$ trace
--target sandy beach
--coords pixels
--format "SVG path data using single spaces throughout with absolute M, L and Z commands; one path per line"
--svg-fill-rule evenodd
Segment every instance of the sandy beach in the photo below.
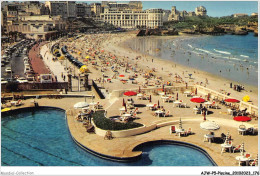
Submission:
M 231 81 L 233 84 L 239 84 L 235 82 L 206 72 L 205 72 L 177 64 L 172 61 L 165 60 L 148 55 L 144 55 L 135 51 L 134 52 L 131 48 L 127 48 L 121 45 L 125 41 L 137 36 L 135 34 L 131 34 L 127 35 L 123 34 L 112 35 L 111 40 L 106 40 L 101 46 L 107 51 L 115 54 L 122 57 L 127 56 L 130 58 L 128 61 L 133 63 L 133 64 L 137 63 L 139 67 L 140 67 L 144 70 L 150 70 L 155 67 L 156 74 L 162 76 L 166 80 L 174 80 L 175 73 L 181 75 L 183 79 L 183 81 L 188 82 L 188 85 L 193 85 L 202 82 L 205 87 L 215 90 L 219 92 L 223 92 L 230 93 L 230 97 L 231 96 L 240 100 L 246 95 L 249 95 L 253 104 L 257 106 L 258 104 L 258 88 L 253 86 L 246 85 L 245 91 L 241 92 L 235 91 L 229 87 Z M 167 38 L 191 37 L 186 35 L 181 35 L 179 36 L 167 36 Z M 187 75 L 188 73 L 192 73 L 192 80 L 189 79 Z M 140 60 L 134 60 L 138 56 L 142 56 Z M 207 78 L 209 84 L 205 84 Z M 172 76 L 168 75 L 172 72 Z

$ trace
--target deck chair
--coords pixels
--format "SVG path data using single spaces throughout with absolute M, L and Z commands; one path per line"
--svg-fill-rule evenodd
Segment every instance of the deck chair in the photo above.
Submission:
M 174 130 L 176 130 L 175 126 L 170 126 L 170 134 L 175 133 L 177 132 Z
M 241 151 L 241 145 L 239 145 L 233 149 L 233 153 L 235 153 L 235 151 Z
M 168 112 L 164 114 L 164 117 L 169 117 L 170 111 L 166 111 Z
M 192 128 L 189 128 L 187 132 L 188 135 L 192 134 Z
M 258 159 L 257 158 L 255 159 L 251 162 L 250 161 L 250 166 L 258 166 Z

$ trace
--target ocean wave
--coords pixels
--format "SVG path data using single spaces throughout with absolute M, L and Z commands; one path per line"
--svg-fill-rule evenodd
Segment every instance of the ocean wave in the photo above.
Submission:
M 237 58 L 232 57 L 234 58 L 231 57 L 228 59 L 241 61 L 241 59 Z
M 239 55 L 242 57 L 249 58 L 249 56 L 243 55 Z
M 227 54 L 231 54 L 231 53 L 226 51 L 222 51 L 214 49 L 214 51 L 219 52 L 217 53 Z
M 193 48 L 193 46 L 189 44 L 187 45 L 191 48 Z
M 213 54 L 213 53 L 207 50 L 202 49 L 198 48 L 195 48 L 196 50 L 204 52 L 209 54 Z

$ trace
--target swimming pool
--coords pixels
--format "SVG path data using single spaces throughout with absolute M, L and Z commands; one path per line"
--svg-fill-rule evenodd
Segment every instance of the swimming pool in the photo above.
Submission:
M 156 144 L 146 145 L 139 147 L 143 152 L 142 158 L 138 161 L 125 163 L 111 161 L 102 159 L 87 152 L 78 147 L 72 139 L 66 124 L 65 111 L 53 108 L 32 108 L 24 110 L 20 110 L 13 113 L 2 116 L 1 141 L 1 162 L 2 166 L 210 166 L 214 165 L 206 155 L 195 149 L 186 146 L 166 144 Z

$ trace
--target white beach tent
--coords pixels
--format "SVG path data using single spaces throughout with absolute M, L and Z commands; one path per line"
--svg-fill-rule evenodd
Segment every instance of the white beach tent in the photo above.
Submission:
M 77 109 L 87 107 L 90 105 L 86 102 L 79 102 L 75 104 L 74 103 L 74 108 Z
M 216 130 L 220 128 L 218 124 L 217 124 L 213 121 L 206 121 L 201 123 L 200 124 L 200 128 L 207 130 Z

